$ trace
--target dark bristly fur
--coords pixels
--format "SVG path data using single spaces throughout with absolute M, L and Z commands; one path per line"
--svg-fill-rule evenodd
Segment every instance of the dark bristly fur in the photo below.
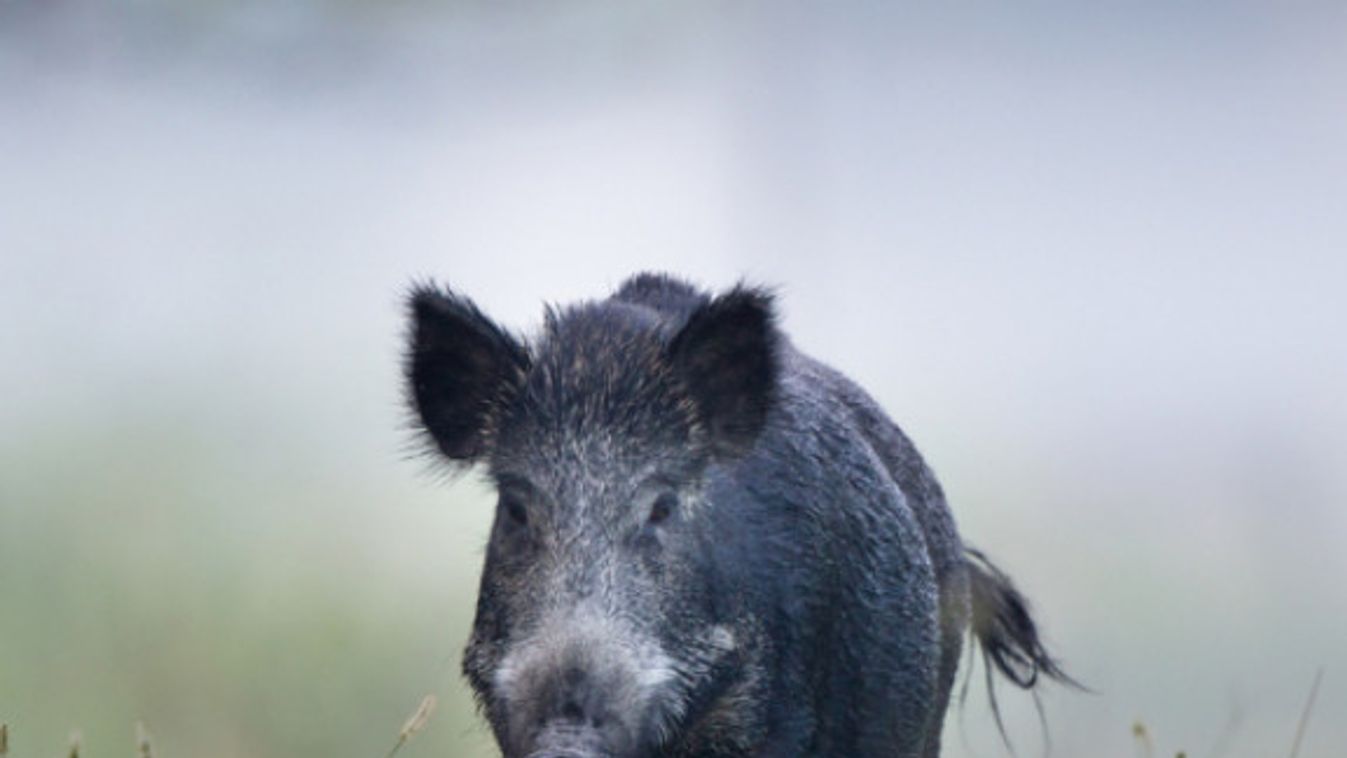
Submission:
M 730 452 L 751 446 L 774 401 L 776 379 L 778 374 L 776 342 L 769 296 L 759 291 L 737 288 L 692 313 L 668 347 L 668 354 L 675 371 L 684 377 L 702 419 L 711 427 L 711 438 L 720 441 Z
M 475 460 L 485 451 L 497 412 L 509 398 L 502 396 L 528 368 L 528 356 L 522 344 L 483 315 L 472 302 L 448 290 L 427 284 L 414 286 L 409 298 L 412 327 L 404 370 L 409 393 L 428 436 L 451 461 L 463 462 Z
M 1041 675 L 1065 683 L 1076 684 L 1045 649 L 1025 598 L 1016 588 L 1010 578 L 990 562 L 981 551 L 969 548 L 966 552 L 970 569 L 970 589 L 972 605 L 971 631 L 978 641 L 986 658 L 1004 676 L 1023 689 L 1033 688 Z
M 860 386 L 797 350 L 777 326 L 772 295 L 742 285 L 715 296 L 665 274 L 639 274 L 606 299 L 547 309 L 542 330 L 529 342 L 515 338 L 460 295 L 426 283 L 413 288 L 405 369 L 408 398 L 433 449 L 454 465 L 485 464 L 499 495 L 463 670 L 506 758 L 934 758 L 965 635 L 971 631 L 990 666 L 1024 689 L 1048 679 L 1070 682 L 1044 648 L 1025 601 L 1003 573 L 962 543 L 938 482 L 911 442 Z
M 1050 655 L 1043 643 L 1025 597 L 1021 594 L 1007 575 L 997 567 L 979 550 L 965 548 L 970 579 L 969 589 L 971 605 L 970 634 L 978 644 L 984 663 L 989 703 L 1001 737 L 1009 748 L 1010 742 L 1001 715 L 992 676 L 994 670 L 1022 689 L 1032 690 L 1044 677 L 1078 689 L 1086 689 L 1065 673 L 1059 662 Z M 1035 705 L 1042 721 L 1043 713 L 1035 692 Z

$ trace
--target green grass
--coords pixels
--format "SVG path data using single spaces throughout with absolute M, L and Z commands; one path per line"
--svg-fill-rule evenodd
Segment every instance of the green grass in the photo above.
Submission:
M 179 424 L 112 431 L 104 438 L 90 438 L 87 430 L 49 428 L 0 449 L 0 702 L 0 755 L 49 756 L 80 730 L 74 751 L 89 758 L 127 755 L 204 758 L 331 756 L 487 758 L 498 754 L 458 673 L 459 652 L 468 633 L 489 506 L 471 478 L 440 488 L 416 477 L 416 467 L 397 464 L 350 466 L 343 456 L 272 438 L 231 448 L 184 432 Z M 1325 736 L 1308 727 L 1316 699 L 1306 702 L 1298 724 L 1284 694 L 1258 704 L 1265 727 L 1245 755 L 1324 756 Z M 1143 724 L 1144 737 L 1099 740 L 1099 756 L 1166 755 Z M 1049 714 L 1064 713 L 1092 697 L 1050 693 Z M 1077 746 L 1096 742 L 1065 719 L 1051 724 Z M 1163 713 L 1171 734 L 1189 713 L 1141 699 Z M 969 754 L 999 754 L 994 739 L 981 732 Z M 1107 713 L 1101 706 L 1090 725 L 1127 723 L 1127 713 Z M 1032 711 L 1008 717 L 1010 728 L 1033 723 Z M 1134 645 L 1149 645 L 1143 618 Z M 1195 683 L 1195 692 L 1216 691 L 1220 684 Z M 958 755 L 965 746 L 948 739 L 949 754 Z M 970 707 L 970 723 L 986 715 Z

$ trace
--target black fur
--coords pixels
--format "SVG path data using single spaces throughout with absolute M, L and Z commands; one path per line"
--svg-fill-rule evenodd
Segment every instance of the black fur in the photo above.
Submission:
M 657 311 L 680 322 L 684 321 L 697 308 L 707 303 L 709 299 L 707 295 L 686 283 L 664 274 L 652 273 L 641 273 L 630 278 L 613 294 L 613 299 L 643 306 Z
M 971 578 L 970 586 L 972 605 L 971 631 L 978 640 L 989 664 L 1020 688 L 1029 689 L 1036 685 L 1040 675 L 1065 682 L 1071 682 L 1057 661 L 1049 654 L 1041 641 L 1037 626 L 1030 613 L 1027 601 L 1005 574 L 991 563 L 980 550 L 966 549 Z
M 450 460 L 469 463 L 483 454 L 498 411 L 527 371 L 530 362 L 524 347 L 514 338 L 483 315 L 472 302 L 446 289 L 423 284 L 414 288 L 408 300 L 412 325 L 405 370 L 409 395 L 427 433 Z
M 778 372 L 776 338 L 770 297 L 760 292 L 741 288 L 732 291 L 694 310 L 668 347 L 669 361 L 682 379 L 698 409 L 700 418 L 721 450 L 731 455 L 741 452 L 750 446 L 761 431 L 774 398 Z
M 1020 687 L 1065 675 L 1043 648 L 1022 596 L 978 553 L 964 550 L 938 483 L 909 440 L 859 386 L 799 352 L 776 327 L 772 297 L 744 286 L 715 297 L 667 275 L 642 274 L 629 280 L 609 299 L 549 310 L 541 334 L 527 347 L 448 290 L 417 288 L 412 297 L 413 328 L 407 363 L 410 391 L 426 431 L 452 460 L 486 462 L 502 494 L 486 555 L 474 629 L 463 666 L 506 757 L 700 758 L 833 756 L 931 758 L 938 755 L 941 728 L 964 636 L 971 627 L 991 663 Z
M 970 579 L 970 594 L 971 606 L 970 633 L 979 645 L 987 678 L 988 698 L 1000 733 L 1009 748 L 1009 739 L 1003 724 L 992 678 L 992 671 L 998 672 L 1022 689 L 1031 690 L 1039 684 L 1041 676 L 1081 690 L 1087 689 L 1065 673 L 1058 661 L 1048 653 L 1029 609 L 1028 601 L 1018 590 L 1010 578 L 998 568 L 980 551 L 970 548 L 965 550 Z

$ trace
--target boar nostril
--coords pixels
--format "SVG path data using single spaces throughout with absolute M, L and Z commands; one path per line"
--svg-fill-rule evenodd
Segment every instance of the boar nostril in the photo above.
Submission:
M 582 722 L 586 720 L 584 711 L 577 701 L 573 699 L 567 699 L 563 704 L 560 713 L 562 718 L 569 721 Z

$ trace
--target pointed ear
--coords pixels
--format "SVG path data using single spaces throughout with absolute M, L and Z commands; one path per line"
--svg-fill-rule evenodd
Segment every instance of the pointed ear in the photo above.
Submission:
M 670 362 L 692 396 L 699 418 L 708 430 L 718 453 L 733 456 L 747 451 L 761 432 L 775 397 L 778 377 L 778 339 L 775 327 L 771 296 L 764 292 L 742 288 L 737 288 L 697 308 L 667 346 Z
M 468 464 L 487 454 L 502 405 L 521 384 L 529 366 L 529 356 L 523 345 L 479 311 L 469 299 L 430 285 L 416 285 L 409 296 L 409 338 L 404 365 L 408 397 L 423 429 L 448 458 Z

